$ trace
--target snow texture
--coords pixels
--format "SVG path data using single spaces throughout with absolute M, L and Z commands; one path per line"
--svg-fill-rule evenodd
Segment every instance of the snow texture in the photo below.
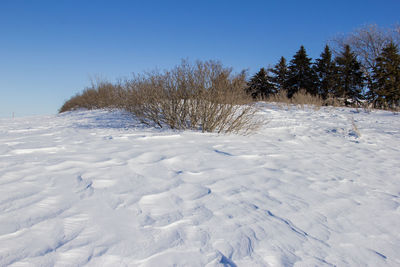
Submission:
M 400 266 L 400 115 L 382 111 L 367 112 L 344 108 L 324 108 L 318 111 L 308 108 L 279 108 L 273 105 L 260 104 L 259 115 L 269 120 L 258 133 L 248 136 L 205 134 L 193 131 L 183 132 L 142 127 L 127 114 L 117 111 L 84 111 L 65 113 L 61 115 L 10 119 L 0 119 L 0 266 L 269 266 Z

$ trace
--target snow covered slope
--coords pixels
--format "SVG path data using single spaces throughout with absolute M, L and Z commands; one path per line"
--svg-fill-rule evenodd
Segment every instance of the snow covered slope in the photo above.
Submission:
M 258 133 L 250 136 L 221 135 L 143 128 L 122 112 L 84 111 L 53 116 L 10 119 L 0 119 L 0 266 L 80 266 L 333 266 L 400 266 L 400 115 L 375 110 L 369 114 L 349 109 L 281 109 L 270 105 L 262 107 L 260 114 L 269 120 Z M 353 118 L 358 130 L 352 125 Z

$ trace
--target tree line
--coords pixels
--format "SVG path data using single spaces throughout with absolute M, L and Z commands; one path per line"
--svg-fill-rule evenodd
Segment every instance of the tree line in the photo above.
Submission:
M 327 44 L 324 50 L 314 62 L 308 55 L 304 46 L 300 48 L 289 62 L 282 56 L 277 64 L 269 68 L 262 68 L 249 80 L 246 92 L 256 99 L 267 99 L 271 96 L 285 90 L 288 99 L 301 90 L 305 90 L 308 94 L 321 97 L 322 99 L 333 98 L 341 99 L 343 103 L 357 105 L 363 102 L 369 103 L 376 108 L 395 108 L 400 106 L 400 55 L 399 51 L 400 37 L 400 27 L 387 30 L 382 29 L 373 24 L 359 29 L 346 36 L 341 36 L 334 39 L 331 46 Z

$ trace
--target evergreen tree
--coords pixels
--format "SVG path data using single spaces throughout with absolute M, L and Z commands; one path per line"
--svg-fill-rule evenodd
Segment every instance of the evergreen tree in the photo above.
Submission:
M 268 74 L 266 70 L 263 68 L 261 68 L 260 71 L 255 74 L 250 80 L 248 84 L 248 88 L 246 89 L 247 93 L 252 95 L 251 96 L 255 99 L 262 97 L 260 98 L 265 99 L 271 94 L 275 93 L 275 89 L 273 84 L 271 82 L 271 78 Z
M 317 78 L 317 86 L 316 84 L 318 94 L 324 99 L 326 99 L 330 93 L 333 93 L 336 82 L 335 77 L 335 64 L 332 58 L 332 54 L 330 49 L 328 45 L 326 45 L 324 50 L 321 54 L 319 59 L 316 59 L 316 62 L 314 66 L 314 70 Z
M 373 73 L 375 91 L 378 95 L 377 102 L 382 105 L 386 104 L 390 107 L 400 106 L 400 56 L 398 47 L 393 43 L 389 43 L 382 51 L 380 55 L 376 60 L 376 66 L 374 69 L 374 75 Z
M 273 74 L 272 78 L 271 80 L 277 90 L 285 90 L 287 89 L 288 77 L 288 69 L 285 57 L 281 57 L 279 62 L 272 68 L 270 70 Z
M 360 64 L 357 59 L 355 55 L 351 50 L 349 45 L 346 45 L 344 49 L 340 55 L 335 59 L 336 67 L 336 77 L 337 85 L 335 89 L 335 97 L 341 97 L 346 99 L 350 99 L 355 102 L 362 98 L 363 79 L 363 75 Z
M 311 66 L 311 59 L 307 55 L 304 46 L 301 46 L 297 53 L 294 56 L 290 63 L 289 68 L 288 91 L 288 97 L 291 98 L 295 93 L 301 89 L 305 89 L 309 93 L 315 95 L 316 93 L 316 88 L 315 84 L 316 78 L 315 74 Z

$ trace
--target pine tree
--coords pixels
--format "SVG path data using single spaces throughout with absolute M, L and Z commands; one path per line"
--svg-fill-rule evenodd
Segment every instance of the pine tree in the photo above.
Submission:
M 340 56 L 335 59 L 336 67 L 336 78 L 337 84 L 335 90 L 335 96 L 338 97 L 345 98 L 345 100 L 350 99 L 354 102 L 356 102 L 362 98 L 363 79 L 363 75 L 360 64 L 357 59 L 355 55 L 351 50 L 349 45 L 346 45 Z
M 273 84 L 271 82 L 271 77 L 269 76 L 267 71 L 263 68 L 261 68 L 260 71 L 255 74 L 250 80 L 248 84 L 248 88 L 246 90 L 247 93 L 252 95 L 251 96 L 255 99 L 261 97 L 261 99 L 266 99 L 270 95 L 276 92 Z
M 398 47 L 393 43 L 389 43 L 382 51 L 380 55 L 376 60 L 376 66 L 373 73 L 375 91 L 378 95 L 377 102 L 381 105 L 387 105 L 392 108 L 400 105 L 400 56 Z
M 285 90 L 287 89 L 288 77 L 288 69 L 285 57 L 281 57 L 279 62 L 274 66 L 275 67 L 270 69 L 270 71 L 273 75 L 271 80 L 275 87 L 278 91 Z
M 291 61 L 289 66 L 288 93 L 288 97 L 291 98 L 295 93 L 301 89 L 305 89 L 309 93 L 315 95 L 316 93 L 316 88 L 315 84 L 316 78 L 315 74 L 311 66 L 311 59 L 307 55 L 304 46 L 301 46 L 297 53 L 296 53 Z
M 317 79 L 317 86 L 316 84 L 318 94 L 325 100 L 332 91 L 333 93 L 336 82 L 335 77 L 335 64 L 332 58 L 332 54 L 330 49 L 328 45 L 326 45 L 324 50 L 321 54 L 319 59 L 316 59 L 316 63 L 314 65 L 314 69 Z

